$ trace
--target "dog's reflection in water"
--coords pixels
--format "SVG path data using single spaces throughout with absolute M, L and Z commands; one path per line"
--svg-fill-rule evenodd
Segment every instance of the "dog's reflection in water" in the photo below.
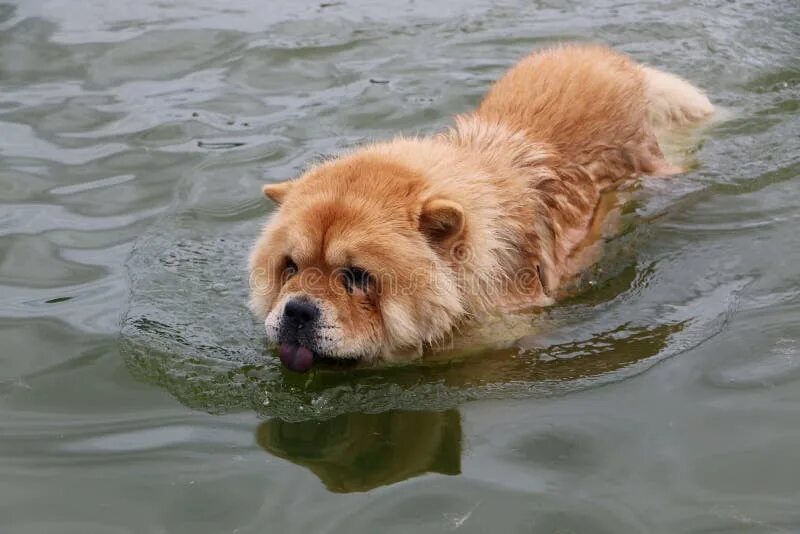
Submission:
M 334 492 L 358 492 L 393 483 L 430 472 L 451 475 L 460 474 L 461 446 L 461 428 L 460 415 L 457 410 L 441 411 L 391 411 L 380 414 L 347 414 L 325 421 L 287 422 L 276 419 L 264 422 L 258 428 L 256 437 L 259 444 L 270 453 L 307 468 L 317 476 L 328 489 Z

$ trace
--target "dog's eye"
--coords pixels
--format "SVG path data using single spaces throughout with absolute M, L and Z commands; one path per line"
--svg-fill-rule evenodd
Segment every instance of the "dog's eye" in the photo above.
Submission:
M 371 276 L 369 272 L 359 267 L 352 267 L 341 270 L 342 274 L 343 283 L 348 292 L 351 293 L 356 289 L 366 290 L 369 286 L 371 280 Z
M 285 264 L 284 268 L 283 273 L 286 279 L 293 277 L 299 270 L 297 265 L 291 258 L 287 257 L 285 260 Z

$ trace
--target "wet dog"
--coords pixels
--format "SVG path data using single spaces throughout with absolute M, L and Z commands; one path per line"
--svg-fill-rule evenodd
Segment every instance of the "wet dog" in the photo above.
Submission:
M 576 258 L 593 238 L 602 193 L 635 176 L 675 174 L 683 169 L 666 161 L 656 135 L 706 119 L 714 109 L 702 92 L 677 76 L 638 64 L 626 56 L 602 46 L 568 45 L 538 51 L 523 59 L 492 86 L 476 110 L 457 117 L 452 129 L 427 138 L 399 138 L 363 147 L 311 168 L 298 179 L 264 186 L 263 193 L 279 205 L 256 242 L 249 261 L 252 310 L 264 319 L 268 339 L 278 344 L 281 360 L 288 369 L 307 372 L 319 358 L 366 360 L 410 358 L 443 341 L 465 323 L 506 311 L 552 304 L 563 284 L 587 266 Z

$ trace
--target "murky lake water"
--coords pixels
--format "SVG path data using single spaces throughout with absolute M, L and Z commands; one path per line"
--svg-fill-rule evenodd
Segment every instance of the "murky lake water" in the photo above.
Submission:
M 571 2 L 210 1 L 86 3 L 45 0 L 0 4 L 0 525 L 2 533 L 175 532 L 800 532 L 800 6 L 795 2 L 593 2 L 590 8 Z M 640 60 L 683 75 L 707 91 L 730 117 L 712 127 L 693 150 L 698 168 L 681 178 L 643 180 L 625 213 L 625 232 L 610 242 L 603 262 L 585 277 L 585 292 L 540 314 L 508 320 L 506 337 L 516 341 L 511 348 L 399 368 L 287 375 L 267 355 L 259 327 L 243 307 L 245 250 L 269 208 L 258 193 L 263 182 L 291 177 L 313 159 L 369 139 L 434 131 L 477 102 L 489 83 L 531 48 L 566 39 L 606 41 Z

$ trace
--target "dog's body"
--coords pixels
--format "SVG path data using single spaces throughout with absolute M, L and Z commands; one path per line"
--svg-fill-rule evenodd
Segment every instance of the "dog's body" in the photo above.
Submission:
M 465 320 L 505 310 L 550 304 L 561 285 L 584 266 L 574 258 L 590 240 L 602 191 L 640 174 L 671 174 L 681 170 L 664 159 L 655 134 L 703 119 L 714 111 L 709 101 L 700 91 L 673 75 L 639 65 L 623 55 L 601 46 L 569 45 L 538 52 L 522 60 L 492 87 L 476 111 L 456 118 L 456 125 L 445 133 L 429 138 L 400 138 L 372 145 L 312 168 L 298 180 L 265 186 L 265 194 L 282 205 L 260 236 L 251 257 L 252 309 L 265 317 L 268 338 L 281 344 L 281 359 L 290 369 L 306 371 L 317 356 L 358 359 L 386 358 L 416 352 L 445 338 Z

